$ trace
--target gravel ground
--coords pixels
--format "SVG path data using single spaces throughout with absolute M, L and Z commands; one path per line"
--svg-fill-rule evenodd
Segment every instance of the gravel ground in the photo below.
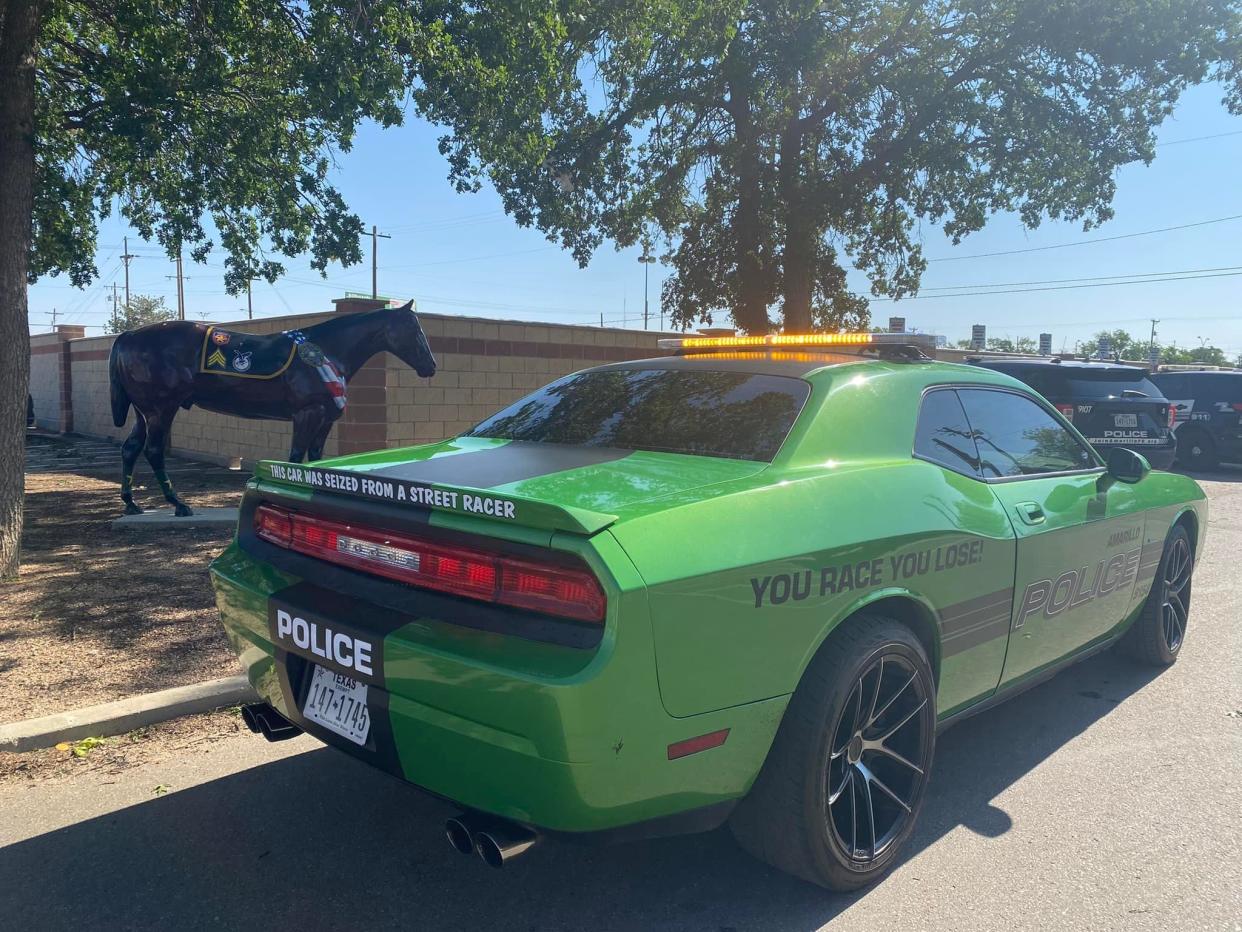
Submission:
M 101 441 L 33 434 L 27 443 L 26 520 L 20 576 L 0 588 L 0 723 L 26 719 L 140 693 L 232 674 L 238 669 L 219 624 L 205 567 L 228 542 L 232 532 L 212 528 L 138 532 L 112 529 L 110 521 L 119 515 L 119 447 Z M 236 506 L 246 477 L 242 473 L 173 458 L 167 468 L 174 485 L 193 506 Z M 146 508 L 164 504 L 154 480 L 135 497 Z M 141 462 L 136 479 L 151 478 L 145 462 Z

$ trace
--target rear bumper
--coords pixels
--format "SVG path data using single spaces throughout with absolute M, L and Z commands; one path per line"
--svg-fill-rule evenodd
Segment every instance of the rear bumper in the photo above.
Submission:
M 787 696 L 684 718 L 671 718 L 661 705 L 644 591 L 620 592 L 614 602 L 628 623 L 619 629 L 612 617 L 602 643 L 593 651 L 540 643 L 415 616 L 394 619 L 387 608 L 351 601 L 277 569 L 232 545 L 212 563 L 211 574 L 222 622 L 248 678 L 265 701 L 310 735 L 456 804 L 557 833 L 602 832 L 652 834 L 712 827 L 750 787 L 765 757 L 787 701 Z M 372 731 L 367 748 L 358 746 L 305 718 L 301 710 L 314 659 L 275 646 L 269 623 L 271 603 L 317 611 L 322 618 L 365 628 L 370 617 L 383 615 L 382 682 L 371 681 Z M 670 762 L 666 751 L 670 743 L 726 728 L 731 730 L 725 745 Z

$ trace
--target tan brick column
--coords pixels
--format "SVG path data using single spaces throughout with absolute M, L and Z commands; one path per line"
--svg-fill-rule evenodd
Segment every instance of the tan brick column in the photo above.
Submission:
M 365 452 L 388 447 L 387 400 L 388 375 L 387 354 L 379 354 L 363 366 L 349 382 L 346 407 L 335 428 L 339 455 Z M 353 313 L 369 311 L 388 305 L 386 300 L 350 296 L 332 300 L 336 313 Z

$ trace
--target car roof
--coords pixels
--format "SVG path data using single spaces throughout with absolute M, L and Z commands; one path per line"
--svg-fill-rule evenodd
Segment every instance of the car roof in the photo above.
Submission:
M 1054 369 L 1058 371 L 1072 371 L 1075 376 L 1088 375 L 1094 372 L 1106 372 L 1127 371 L 1140 376 L 1150 371 L 1143 367 L 1113 362 L 1077 360 L 1037 359 L 1025 359 L 1017 360 L 980 357 L 969 357 L 967 361 L 974 365 L 990 368 L 1002 366 L 1011 369 Z
M 593 367 L 588 371 L 608 371 L 650 369 L 690 371 L 729 371 L 754 374 L 766 374 L 814 380 L 818 374 L 849 367 L 897 372 L 910 371 L 943 373 L 943 381 L 966 380 L 995 384 L 1000 381 L 1010 382 L 1003 373 L 999 379 L 989 370 L 926 359 L 906 359 L 852 352 L 816 350 L 746 350 L 731 352 L 716 351 L 630 360 Z
M 1231 370 L 1189 369 L 1187 370 L 1165 370 L 1154 373 L 1148 377 L 1155 379 L 1169 377 L 1179 377 L 1192 376 L 1201 378 L 1206 377 L 1242 377 L 1242 370 Z

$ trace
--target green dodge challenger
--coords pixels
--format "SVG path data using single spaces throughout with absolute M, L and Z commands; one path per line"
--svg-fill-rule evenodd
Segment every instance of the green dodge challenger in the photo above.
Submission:
M 463 811 L 445 827 L 451 844 L 498 866 L 546 838 L 636 838 L 709 829 L 727 822 L 744 848 L 784 870 L 833 889 L 853 889 L 877 879 L 898 860 L 923 802 L 938 731 L 1113 643 L 1143 663 L 1172 664 L 1185 638 L 1194 564 L 1207 528 L 1205 495 L 1191 479 L 1151 470 L 1139 453 L 1115 448 L 1106 463 L 1053 407 L 1015 379 L 986 369 L 931 362 L 901 335 L 834 335 L 684 339 L 671 356 L 600 366 L 554 381 L 451 441 L 303 464 L 262 461 L 244 496 L 236 541 L 211 564 L 218 605 L 229 638 L 263 702 L 243 710 L 249 726 L 272 739 L 307 733 L 455 804 Z

